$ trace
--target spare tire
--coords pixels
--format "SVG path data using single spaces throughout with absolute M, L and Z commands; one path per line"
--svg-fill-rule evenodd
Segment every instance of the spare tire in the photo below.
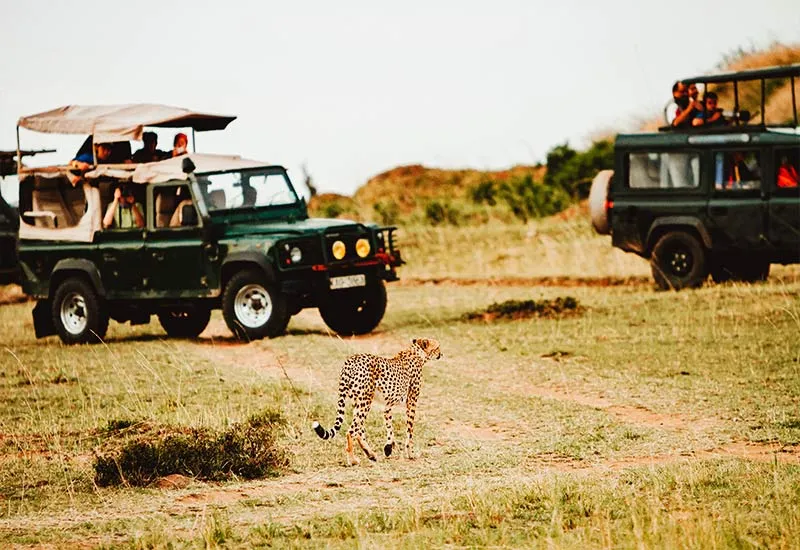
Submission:
M 606 203 L 608 196 L 608 189 L 614 173 L 614 170 L 603 170 L 596 175 L 592 182 L 589 195 L 589 208 L 592 225 L 595 231 L 600 234 L 605 235 L 610 234 L 610 222 L 606 208 Z

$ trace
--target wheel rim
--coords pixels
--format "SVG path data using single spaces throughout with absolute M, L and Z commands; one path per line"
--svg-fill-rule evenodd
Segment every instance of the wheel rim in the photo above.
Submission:
M 676 247 L 668 254 L 667 263 L 669 270 L 673 275 L 680 277 L 684 277 L 691 272 L 693 265 L 693 257 L 690 251 L 682 247 Z
M 76 292 L 72 292 L 65 297 L 61 302 L 60 315 L 61 322 L 66 331 L 73 335 L 79 335 L 85 330 L 88 324 L 88 319 L 86 311 L 86 306 L 84 297 L 80 294 Z
M 241 288 L 237 293 L 234 302 L 234 310 L 237 320 L 244 326 L 248 328 L 258 328 L 266 324 L 271 316 L 273 307 L 269 294 L 263 286 L 256 284 L 250 284 Z

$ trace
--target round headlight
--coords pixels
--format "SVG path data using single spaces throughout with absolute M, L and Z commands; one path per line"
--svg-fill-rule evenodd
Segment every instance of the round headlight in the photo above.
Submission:
M 333 243 L 332 248 L 332 253 L 335 259 L 339 260 L 343 259 L 346 253 L 346 246 L 342 241 L 338 240 Z
M 302 253 L 301 249 L 296 246 L 291 248 L 289 255 L 290 259 L 291 259 L 292 263 L 299 263 L 302 259 Z
M 360 258 L 364 258 L 368 256 L 370 252 L 371 248 L 368 240 L 364 238 L 359 238 L 356 243 L 356 252 Z

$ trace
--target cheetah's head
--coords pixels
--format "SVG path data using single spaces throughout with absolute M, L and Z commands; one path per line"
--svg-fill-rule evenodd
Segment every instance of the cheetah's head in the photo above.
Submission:
M 440 350 L 440 346 L 438 341 L 434 339 L 421 338 L 417 338 L 412 340 L 412 344 L 420 348 L 425 353 L 428 358 L 440 359 L 442 355 Z

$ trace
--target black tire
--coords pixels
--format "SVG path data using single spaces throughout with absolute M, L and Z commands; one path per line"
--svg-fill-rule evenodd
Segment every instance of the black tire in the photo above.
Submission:
M 209 307 L 190 305 L 183 308 L 162 311 L 158 313 L 158 318 L 161 325 L 170 337 L 179 338 L 195 338 L 201 334 L 208 324 L 211 314 Z
M 93 343 L 99 342 L 104 338 L 108 328 L 109 318 L 105 304 L 95 291 L 91 284 L 80 278 L 75 277 L 66 279 L 59 284 L 54 293 L 51 308 L 53 325 L 60 339 L 66 344 Z
M 323 320 L 330 329 L 339 334 L 345 336 L 367 334 L 377 327 L 384 315 L 387 304 L 387 296 L 384 282 L 380 280 L 369 284 L 365 288 L 330 291 L 319 307 L 320 314 Z
M 668 232 L 659 238 L 652 250 L 650 261 L 653 278 L 659 287 L 664 290 L 701 287 L 708 275 L 707 258 L 706 251 L 697 238 L 690 234 L 682 231 Z
M 224 319 L 231 332 L 240 339 L 247 341 L 278 336 L 284 333 L 290 318 L 288 312 L 286 298 L 274 286 L 269 284 L 264 273 L 256 268 L 237 272 L 230 280 L 223 291 L 222 307 Z

